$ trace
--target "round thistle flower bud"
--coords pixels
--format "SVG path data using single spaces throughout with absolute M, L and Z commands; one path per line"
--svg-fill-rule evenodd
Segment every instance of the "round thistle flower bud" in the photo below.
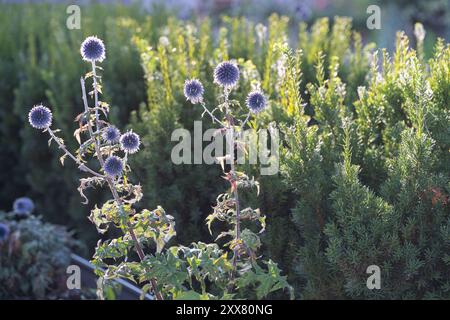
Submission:
M 18 215 L 25 216 L 31 214 L 35 207 L 33 201 L 29 198 L 25 197 L 21 197 L 21 198 L 16 199 L 13 204 L 13 211 Z
M 1 243 L 7 239 L 9 235 L 10 231 L 9 228 L 6 224 L 2 223 L 0 223 L 0 243 Z
M 265 97 L 262 92 L 258 91 L 253 91 L 248 95 L 246 100 L 246 104 L 250 111 L 254 113 L 258 113 L 262 111 L 266 106 L 267 102 Z
M 224 87 L 232 87 L 236 85 L 239 79 L 239 69 L 234 63 L 227 61 L 221 63 L 215 68 L 214 73 L 214 82 Z
M 140 141 L 140 136 L 135 133 L 131 131 L 124 133 L 120 138 L 120 143 L 122 150 L 130 154 L 136 153 L 139 149 Z
M 116 176 L 121 175 L 121 174 L 123 170 L 123 163 L 121 159 L 119 157 L 115 156 L 109 156 L 105 161 L 104 166 L 104 170 L 106 174 L 113 177 Z
M 83 60 L 91 62 L 97 62 L 95 61 L 102 62 L 105 58 L 105 47 L 102 40 L 94 36 L 90 36 L 84 40 L 80 48 L 80 52 L 83 59 Z
M 184 86 L 184 94 L 186 98 L 186 99 L 191 101 L 191 103 L 195 104 L 202 101 L 203 97 L 204 90 L 203 86 L 199 80 L 195 79 L 190 79 L 192 80 L 186 80 Z
M 51 126 L 52 122 L 52 114 L 49 108 L 46 107 L 42 105 L 35 105 L 30 111 L 28 115 L 29 121 L 32 127 L 36 128 L 37 129 L 45 129 Z
M 108 126 L 104 131 L 102 135 L 103 140 L 108 143 L 113 144 L 118 142 L 120 137 L 120 132 L 116 127 L 112 126 Z

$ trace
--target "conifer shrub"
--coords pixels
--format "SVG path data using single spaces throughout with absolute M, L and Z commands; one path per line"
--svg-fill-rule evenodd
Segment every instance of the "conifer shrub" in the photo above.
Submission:
M 299 112 L 292 127 L 286 127 L 286 146 L 283 152 L 282 171 L 286 182 L 298 196 L 296 204 L 292 211 L 292 217 L 300 236 L 297 241 L 297 266 L 294 278 L 301 297 L 317 299 L 342 298 L 371 299 L 446 299 L 450 298 L 449 283 L 449 248 L 448 227 L 450 222 L 449 189 L 449 150 L 447 142 L 449 136 L 448 73 L 450 47 L 441 40 L 437 41 L 435 55 L 428 61 L 422 60 L 415 50 L 411 49 L 404 34 L 398 32 L 396 50 L 392 57 L 384 50 L 373 54 L 367 85 L 358 87 L 358 96 L 351 107 L 346 104 L 346 85 L 340 77 L 336 58 L 332 58 L 328 78 L 324 77 L 324 58 L 319 56 L 316 63 L 317 81 L 306 85 L 317 124 L 307 126 L 309 116 Z M 366 284 L 368 276 L 367 267 L 377 265 L 381 271 L 381 289 L 370 290 Z

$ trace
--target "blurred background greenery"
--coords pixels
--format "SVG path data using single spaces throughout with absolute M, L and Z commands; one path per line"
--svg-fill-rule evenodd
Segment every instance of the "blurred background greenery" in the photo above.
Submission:
M 143 207 L 154 207 L 159 204 L 177 217 L 178 240 L 185 245 L 195 240 L 211 240 L 204 228 L 204 220 L 218 193 L 225 186 L 217 183 L 220 172 L 218 167 L 206 166 L 174 167 L 165 160 L 171 148 L 168 131 L 180 126 L 191 128 L 193 119 L 199 119 L 200 111 L 187 104 L 182 96 L 181 86 L 185 78 L 197 73 L 205 76 L 214 63 L 225 57 L 253 61 L 253 65 L 245 64 L 246 71 L 258 70 L 264 80 L 271 81 L 268 73 L 273 71 L 266 68 L 275 39 L 283 36 L 295 47 L 302 48 L 306 52 L 302 85 L 315 80 L 314 63 L 319 50 L 339 55 L 340 48 L 353 47 L 358 40 L 350 41 L 351 30 L 359 31 L 364 45 L 374 42 L 380 47 L 394 48 L 396 30 L 405 30 L 413 43 L 414 22 L 422 22 L 427 32 L 424 48 L 425 55 L 430 57 L 437 36 L 449 40 L 450 14 L 448 0 L 418 1 L 372 1 L 316 0 L 294 1 L 198 1 L 79 1 L 81 8 L 81 30 L 70 30 L 66 28 L 67 4 L 63 1 L 0 1 L 0 209 L 9 211 L 15 198 L 27 196 L 35 201 L 38 213 L 47 221 L 68 226 L 85 245 L 92 251 L 98 238 L 95 227 L 86 219 L 92 206 L 103 201 L 107 195 L 90 190 L 92 202 L 84 207 L 76 190 L 80 175 L 75 166 L 67 161 L 63 171 L 59 165 L 60 152 L 55 148 L 47 148 L 45 135 L 39 135 L 27 125 L 27 114 L 32 105 L 41 102 L 52 107 L 55 127 L 61 128 L 64 139 L 72 150 L 77 145 L 71 133 L 79 126 L 73 120 L 82 108 L 79 78 L 88 71 L 79 54 L 80 43 L 87 35 L 96 35 L 104 40 L 107 48 L 107 59 L 103 65 L 104 99 L 112 106 L 112 122 L 123 130 L 130 125 L 143 136 L 144 150 L 135 159 L 135 174 L 139 177 L 145 193 Z M 264 238 L 266 252 L 288 272 L 294 255 L 284 239 L 295 236 L 290 228 L 290 213 L 294 200 L 280 179 L 262 177 L 263 193 L 258 203 L 268 216 L 268 232 Z M 356 88 L 363 83 L 369 64 L 361 51 L 360 65 L 354 65 L 345 60 L 342 51 L 340 71 L 345 82 L 350 79 L 349 97 L 356 96 Z M 367 6 L 375 3 L 381 7 L 381 30 L 367 30 Z M 192 70 L 179 70 L 181 59 L 193 59 L 188 55 L 192 40 L 196 48 L 197 66 Z M 322 17 L 333 19 L 335 15 L 350 17 L 352 21 L 341 19 L 333 30 Z M 167 48 L 158 44 L 162 36 L 167 37 L 174 46 Z M 258 47 L 258 33 L 265 33 L 269 41 Z M 185 26 L 184 21 L 197 30 L 195 39 Z M 349 43 L 339 43 L 340 32 L 347 36 Z M 163 59 L 169 60 L 169 71 L 160 67 Z M 236 95 L 242 99 L 247 90 L 243 87 Z M 207 95 L 213 96 L 212 88 L 206 83 Z M 268 82 L 266 90 L 276 85 Z M 256 28 L 262 22 L 267 28 Z M 268 17 L 275 12 L 281 15 Z M 316 27 L 309 31 L 314 21 Z M 149 52 L 149 47 L 159 48 Z

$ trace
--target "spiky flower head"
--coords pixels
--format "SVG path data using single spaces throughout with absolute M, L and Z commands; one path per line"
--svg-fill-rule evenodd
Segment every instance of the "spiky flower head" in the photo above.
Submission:
M 254 113 L 258 113 L 265 109 L 267 102 L 266 98 L 262 92 L 260 91 L 254 91 L 248 94 L 246 101 L 246 104 L 250 111 Z
M 0 243 L 1 243 L 7 239 L 9 235 L 10 231 L 9 227 L 5 224 L 4 223 L 0 223 Z
M 35 208 L 34 203 L 30 198 L 26 197 L 23 197 L 16 199 L 13 204 L 13 212 L 17 214 L 23 216 L 31 214 L 34 209 Z
M 232 87 L 236 85 L 239 79 L 239 70 L 235 63 L 228 61 L 226 61 L 221 63 L 215 68 L 214 73 L 214 82 L 224 87 Z
M 120 131 L 114 126 L 110 126 L 106 127 L 102 135 L 103 140 L 108 143 L 113 144 L 118 142 L 120 137 Z
M 91 62 L 102 62 L 105 58 L 105 47 L 103 41 L 95 36 L 88 36 L 83 42 L 80 48 L 80 52 L 83 59 L 83 60 Z
M 139 149 L 140 143 L 140 139 L 139 135 L 131 131 L 129 131 L 121 135 L 120 140 L 120 145 L 123 151 L 124 151 L 130 154 L 136 153 Z
M 37 129 L 45 129 L 51 126 L 52 122 L 52 114 L 49 108 L 46 107 L 42 105 L 35 105 L 30 111 L 28 115 L 29 121 L 32 127 L 36 128 Z
M 104 170 L 106 174 L 113 177 L 116 176 L 121 175 L 121 174 L 123 170 L 123 163 L 121 159 L 119 157 L 115 156 L 110 156 L 105 160 L 104 165 Z
M 191 80 L 186 80 L 184 86 L 184 94 L 186 98 L 186 99 L 191 101 L 191 103 L 195 104 L 202 101 L 204 92 L 204 90 L 203 86 L 199 80 L 195 79 L 189 79 Z

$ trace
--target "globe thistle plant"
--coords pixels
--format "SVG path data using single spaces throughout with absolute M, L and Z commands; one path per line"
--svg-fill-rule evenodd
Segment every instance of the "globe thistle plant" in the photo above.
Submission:
M 49 108 L 40 105 L 33 107 L 29 114 L 29 121 L 32 126 L 39 129 L 46 129 L 50 136 L 49 143 L 55 142 L 64 154 L 60 159 L 63 164 L 65 158 L 71 158 L 83 173 L 88 173 L 88 177 L 80 179 L 79 193 L 88 204 L 88 199 L 84 193 L 85 189 L 95 186 L 108 186 L 113 199 L 105 203 L 100 211 L 95 208 L 91 213 L 90 219 L 101 233 L 105 232 L 108 225 L 112 224 L 123 231 L 124 235 L 121 243 L 127 247 L 121 252 L 121 256 L 105 256 L 104 252 L 112 252 L 108 247 L 110 242 L 99 243 L 92 263 L 98 267 L 96 272 L 100 277 L 104 277 L 106 273 L 116 273 L 116 266 L 107 264 L 112 260 L 119 259 L 127 261 L 127 253 L 135 249 L 142 264 L 146 258 L 143 247 L 148 240 L 148 229 L 155 227 L 138 225 L 131 217 L 137 212 L 130 206 L 142 199 L 142 193 L 139 185 L 134 185 L 127 176 L 129 168 L 127 155 L 139 151 L 140 139 L 136 133 L 129 131 L 121 136 L 119 130 L 105 119 L 99 118 L 104 114 L 106 119 L 109 109 L 108 103 L 98 100 L 101 92 L 101 78 L 97 73 L 96 63 L 105 60 L 105 48 L 102 40 L 95 37 L 89 37 L 82 43 L 80 51 L 84 61 L 90 62 L 92 70 L 80 79 L 84 109 L 77 117 L 80 123 L 80 127 L 75 133 L 80 144 L 76 156 L 67 149 L 63 139 L 55 135 L 59 130 L 51 130 L 52 115 Z M 158 214 L 148 210 L 142 212 L 142 216 L 157 215 L 162 219 L 161 230 L 151 229 L 156 235 L 152 238 L 157 244 L 158 248 L 169 240 L 175 234 L 173 218 L 165 214 L 163 208 L 157 207 Z M 155 298 L 159 300 L 163 299 L 156 279 L 150 276 L 146 266 L 142 265 L 142 274 L 136 275 L 136 279 L 145 279 Z M 85 79 L 91 79 L 93 89 L 90 95 L 93 101 L 91 106 L 86 92 Z M 99 164 L 99 169 L 95 170 L 87 165 L 87 158 L 94 155 Z M 30 211 L 29 202 L 23 201 L 16 204 L 17 208 L 23 206 L 20 212 Z M 85 141 L 81 141 L 82 133 L 89 137 Z M 118 155 L 121 151 L 125 151 L 125 158 Z M 107 218 L 99 217 L 107 212 Z M 99 285 L 99 290 L 103 290 L 103 285 Z
M 259 91 L 253 91 L 248 95 L 246 100 L 246 104 L 250 111 L 254 113 L 258 113 L 265 109 L 267 102 L 265 97 L 263 93 Z
M 25 216 L 31 214 L 35 208 L 34 203 L 30 198 L 25 197 L 21 197 L 21 198 L 16 199 L 13 204 L 13 212 L 18 215 L 23 216 Z
M 203 98 L 204 90 L 203 86 L 199 80 L 195 79 L 189 79 L 191 80 L 186 80 L 184 86 L 184 94 L 187 100 L 191 101 L 191 103 L 196 104 L 200 102 L 202 102 Z
M 214 73 L 214 82 L 223 87 L 228 88 L 234 87 L 237 83 L 239 79 L 240 75 L 239 69 L 235 63 L 228 61 L 226 61 L 221 63 L 215 68 Z
M 124 133 L 120 138 L 120 143 L 121 149 L 127 153 L 131 154 L 135 153 L 139 150 L 140 142 L 140 136 L 135 133 L 131 131 Z
M 105 160 L 104 165 L 104 170 L 106 174 L 112 177 L 118 176 L 122 174 L 123 170 L 123 163 L 121 159 L 119 157 L 115 156 L 110 156 Z
M 46 107 L 42 105 L 35 105 L 30 111 L 28 115 L 29 122 L 31 126 L 37 129 L 46 129 L 50 127 L 52 123 L 52 114 L 49 108 Z
M 236 146 L 246 148 L 245 140 L 239 141 L 242 132 L 251 114 L 257 114 L 265 108 L 267 101 L 262 91 L 254 91 L 249 94 L 246 103 L 249 110 L 245 119 L 240 119 L 234 112 L 230 105 L 239 105 L 239 102 L 229 100 L 231 89 L 236 86 L 239 79 L 239 69 L 234 63 L 226 61 L 219 64 L 214 70 L 214 82 L 223 88 L 223 102 L 211 113 L 202 100 L 201 105 L 214 122 L 220 123 L 221 128 L 217 130 L 225 135 L 227 146 L 227 155 L 218 158 L 223 171 L 224 177 L 230 184 L 229 192 L 217 196 L 217 203 L 212 213 L 207 218 L 209 227 L 214 220 L 223 221 L 223 217 L 227 217 L 226 221 L 232 225 L 231 229 L 222 233 L 220 237 L 225 234 L 233 237 L 231 241 L 226 245 L 233 251 L 232 268 L 230 272 L 228 293 L 232 292 L 235 288 L 235 278 L 243 274 L 242 270 L 247 270 L 253 266 L 257 255 L 255 251 L 259 248 L 252 242 L 246 242 L 245 238 L 250 234 L 259 240 L 259 236 L 248 229 L 241 230 L 241 219 L 256 221 L 260 223 L 261 228 L 260 232 L 265 228 L 265 218 L 258 209 L 249 208 L 242 208 L 238 190 L 248 187 L 254 187 L 259 188 L 259 184 L 243 172 L 238 171 L 234 153 Z M 212 114 L 216 109 L 223 112 L 222 121 Z M 185 96 L 193 103 L 186 92 L 186 86 L 191 84 L 192 79 L 185 82 Z M 227 169 L 225 162 L 229 165 Z
M 103 133 L 102 136 L 103 140 L 107 143 L 114 144 L 119 142 L 120 136 L 121 134 L 119 130 L 114 126 L 109 126 L 105 128 Z
M 3 223 L 0 223 L 0 244 L 4 242 L 8 237 L 10 232 L 9 226 Z
M 83 59 L 83 60 L 91 62 L 102 62 L 105 58 L 105 47 L 102 40 L 94 36 L 90 36 L 84 40 L 80 48 L 80 52 Z

